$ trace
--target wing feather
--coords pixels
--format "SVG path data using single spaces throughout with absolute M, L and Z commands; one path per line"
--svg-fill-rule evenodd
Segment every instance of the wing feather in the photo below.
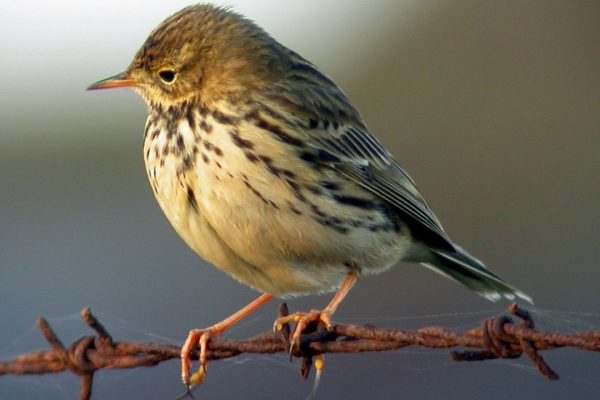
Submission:
M 343 176 L 395 207 L 410 225 L 412 232 L 424 232 L 427 237 L 422 239 L 433 245 L 438 245 L 447 249 L 453 249 L 450 239 L 416 187 L 415 183 L 393 158 L 376 137 L 370 134 L 360 115 L 341 89 L 309 62 L 291 51 L 290 56 L 295 61 L 289 66 L 290 74 L 287 79 L 296 80 L 293 88 L 287 85 L 274 86 L 269 99 L 282 99 L 279 103 L 287 108 L 287 113 L 297 119 L 300 125 L 306 127 L 302 131 L 313 153 L 312 160 L 322 158 L 322 164 L 335 169 Z

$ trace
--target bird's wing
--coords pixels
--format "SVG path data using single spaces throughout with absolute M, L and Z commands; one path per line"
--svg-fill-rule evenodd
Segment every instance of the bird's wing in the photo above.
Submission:
M 412 223 L 411 229 L 424 233 L 429 233 L 428 238 L 436 244 L 446 247 L 451 246 L 451 242 L 440 223 L 427 204 L 418 190 L 414 182 L 383 147 L 380 142 L 365 129 L 359 129 L 352 126 L 338 126 L 335 130 L 333 126 L 327 129 L 314 129 L 307 131 L 311 138 L 311 144 L 317 149 L 317 153 L 332 167 L 344 176 L 363 188 L 397 208 L 403 216 L 408 218 Z M 325 153 L 338 157 L 339 161 L 331 163 L 332 158 Z
M 274 85 L 270 97 L 290 114 L 299 119 L 298 124 L 305 127 L 303 132 L 312 149 L 311 160 L 333 168 L 348 179 L 395 207 L 409 224 L 411 231 L 429 244 L 450 250 L 454 248 L 438 220 L 429 207 L 418 190 L 414 182 L 376 138 L 370 134 L 359 113 L 341 89 L 331 80 L 313 65 L 296 54 L 288 50 L 291 61 L 287 68 L 284 84 Z

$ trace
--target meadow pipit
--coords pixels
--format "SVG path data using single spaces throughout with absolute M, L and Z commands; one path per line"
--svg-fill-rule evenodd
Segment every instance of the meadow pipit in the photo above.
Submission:
M 321 321 L 330 327 L 330 317 L 360 275 L 383 272 L 401 260 L 416 262 L 461 283 L 490 300 L 519 297 L 530 302 L 530 298 L 487 270 L 482 263 L 452 242 L 411 179 L 376 138 L 372 136 L 356 108 L 337 85 L 309 61 L 282 45 L 251 21 L 227 9 L 208 5 L 195 5 L 174 14 L 152 32 L 125 72 L 91 85 L 88 89 L 131 87 L 147 102 L 149 113 L 144 132 L 144 155 L 148 176 L 159 205 L 179 235 L 196 253 L 229 275 L 263 293 L 258 299 L 222 322 L 207 329 L 191 330 L 182 350 L 182 380 L 187 385 L 200 382 L 205 375 L 207 342 L 274 297 L 285 297 L 338 291 L 325 310 L 303 313 L 275 321 L 278 328 L 291 321 L 297 322 L 292 341 L 296 343 L 309 322 Z M 189 378 L 189 354 L 196 345 L 200 346 L 200 370 Z

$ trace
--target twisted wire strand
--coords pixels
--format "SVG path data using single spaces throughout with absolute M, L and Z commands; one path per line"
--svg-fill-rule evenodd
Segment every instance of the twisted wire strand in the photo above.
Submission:
M 500 315 L 483 321 L 479 328 L 457 333 L 441 327 L 426 327 L 412 331 L 378 328 L 371 326 L 347 325 L 335 325 L 330 332 L 320 326 L 310 326 L 301 338 L 300 346 L 294 347 L 290 354 L 290 328 L 286 326 L 281 333 L 266 332 L 246 340 L 212 340 L 207 354 L 210 361 L 235 357 L 241 354 L 269 354 L 287 352 L 292 357 L 302 358 L 300 373 L 306 379 L 313 364 L 313 357 L 327 353 L 348 353 L 389 351 L 411 346 L 439 349 L 460 347 L 465 349 L 450 352 L 453 361 L 478 361 L 501 358 L 512 359 L 525 355 L 543 376 L 551 380 L 559 379 L 558 375 L 544 360 L 538 351 L 567 347 L 572 347 L 588 351 L 600 351 L 600 330 L 567 334 L 537 331 L 529 312 L 513 303 L 508 308 L 508 315 Z M 38 327 L 52 350 L 24 354 L 12 360 L 0 362 L 0 375 L 17 375 L 57 373 L 68 371 L 81 377 L 80 400 L 90 400 L 94 372 L 103 369 L 121 369 L 154 366 L 164 361 L 180 358 L 180 346 L 139 342 L 116 342 L 88 307 L 81 311 L 81 318 L 97 335 L 81 337 L 66 348 L 44 318 L 38 319 Z M 289 313 L 285 303 L 280 306 L 279 315 L 284 316 Z M 199 353 L 193 352 L 192 357 L 197 358 Z

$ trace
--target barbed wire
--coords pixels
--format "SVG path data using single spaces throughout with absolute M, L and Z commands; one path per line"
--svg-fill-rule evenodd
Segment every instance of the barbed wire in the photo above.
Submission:
M 335 325 L 330 332 L 320 325 L 311 325 L 301 337 L 300 346 L 290 349 L 290 329 L 287 325 L 280 333 L 264 333 L 247 340 L 212 340 L 208 352 L 209 361 L 235 357 L 241 354 L 267 354 L 287 352 L 293 357 L 302 358 L 301 375 L 306 379 L 311 369 L 313 357 L 326 353 L 346 353 L 391 351 L 410 346 L 440 349 L 444 348 L 463 347 L 471 350 L 451 351 L 451 355 L 454 361 L 478 361 L 501 358 L 517 358 L 526 355 L 541 374 L 552 381 L 560 378 L 537 351 L 568 347 L 591 351 L 600 351 L 600 331 L 581 332 L 569 334 L 543 332 L 536 330 L 529 312 L 513 303 L 508 308 L 509 314 L 520 319 L 519 324 L 505 314 L 483 321 L 480 328 L 457 333 L 441 327 L 427 327 L 412 331 L 377 328 L 373 326 Z M 103 369 L 119 369 L 155 366 L 163 361 L 180 358 L 180 346 L 138 342 L 116 342 L 88 308 L 81 311 L 81 318 L 97 335 L 81 337 L 66 348 L 45 319 L 41 317 L 37 323 L 42 335 L 50 345 L 51 350 L 28 353 L 11 360 L 0 363 L 0 375 L 21 375 L 58 373 L 68 371 L 81 377 L 80 400 L 89 400 L 91 396 L 94 372 Z M 280 305 L 279 316 L 289 315 L 286 303 Z M 191 357 L 198 358 L 196 350 Z

